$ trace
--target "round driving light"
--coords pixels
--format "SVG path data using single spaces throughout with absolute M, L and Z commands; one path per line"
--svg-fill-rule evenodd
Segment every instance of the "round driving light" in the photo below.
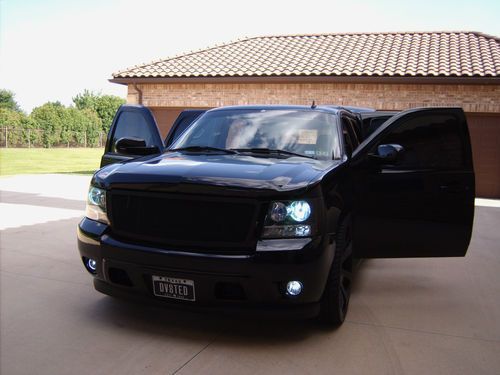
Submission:
M 89 258 L 87 261 L 87 265 L 90 271 L 95 272 L 97 268 L 97 264 L 96 260 Z
M 295 202 L 291 202 L 287 209 L 290 216 L 294 221 L 298 222 L 302 222 L 306 220 L 310 217 L 311 212 L 311 208 L 309 204 L 307 202 L 303 201 L 293 201 Z
M 301 282 L 299 281 L 289 281 L 286 286 L 286 293 L 291 296 L 296 296 L 300 294 L 302 290 L 303 286 Z
M 287 213 L 287 209 L 286 205 L 280 202 L 273 202 L 271 209 L 270 214 L 271 219 L 275 222 L 282 222 L 285 220 Z

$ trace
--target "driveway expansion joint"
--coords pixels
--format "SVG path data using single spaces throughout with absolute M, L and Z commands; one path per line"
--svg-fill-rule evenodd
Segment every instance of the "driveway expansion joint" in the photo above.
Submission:
M 186 366 L 200 354 L 204 351 L 212 344 L 216 341 L 217 337 L 216 337 L 206 345 L 193 356 L 183 364 L 170 375 L 175 375 L 180 371 Z

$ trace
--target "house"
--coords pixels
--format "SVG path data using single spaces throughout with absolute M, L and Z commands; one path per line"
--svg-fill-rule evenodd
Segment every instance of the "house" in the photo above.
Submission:
M 472 141 L 476 179 L 476 192 L 478 196 L 500 198 L 500 38 L 477 32 L 413 32 L 385 33 L 359 33 L 269 36 L 249 38 L 137 66 L 115 73 L 110 81 L 128 86 L 127 102 L 144 104 L 152 109 L 163 135 L 167 133 L 173 121 L 181 110 L 188 108 L 209 108 L 226 105 L 253 104 L 310 104 L 314 100 L 318 105 L 325 104 L 347 105 L 375 108 L 381 110 L 402 110 L 415 107 L 436 106 L 460 106 L 466 112 Z

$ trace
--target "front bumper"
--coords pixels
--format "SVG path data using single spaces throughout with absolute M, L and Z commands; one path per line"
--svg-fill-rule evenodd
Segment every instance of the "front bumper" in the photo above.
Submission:
M 94 276 L 94 285 L 97 290 L 106 294 L 177 308 L 206 311 L 219 310 L 241 312 L 257 315 L 263 314 L 270 315 L 277 314 L 298 317 L 313 317 L 319 312 L 319 304 L 328 276 L 334 253 L 334 244 L 323 238 L 317 238 L 300 250 L 296 250 L 258 251 L 250 255 L 223 255 L 177 252 L 162 248 L 147 247 L 118 240 L 109 234 L 106 225 L 84 218 L 78 226 L 78 247 L 82 259 L 89 258 L 96 260 L 97 266 Z M 197 301 L 186 301 L 157 297 L 153 294 L 152 275 L 194 280 Z M 291 280 L 300 280 L 303 285 L 303 293 L 293 297 L 285 294 L 286 283 Z

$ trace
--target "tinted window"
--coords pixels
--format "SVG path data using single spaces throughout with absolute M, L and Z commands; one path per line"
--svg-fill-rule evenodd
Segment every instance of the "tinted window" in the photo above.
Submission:
M 147 146 L 154 146 L 153 132 L 147 122 L 141 114 L 134 112 L 125 111 L 121 113 L 117 123 L 115 129 L 113 136 L 111 148 L 112 148 L 111 152 L 116 152 L 115 145 L 117 140 L 124 137 L 133 137 L 143 139 L 145 140 Z
M 364 137 L 365 138 L 366 138 L 370 135 L 376 130 L 392 116 L 386 116 L 384 117 L 378 117 L 365 120 Z
M 228 110 L 208 112 L 198 119 L 179 139 L 172 148 L 196 146 L 206 146 L 231 149 L 264 148 L 285 150 L 325 160 L 329 160 L 340 157 L 336 120 L 334 115 L 318 111 L 306 110 L 250 109 L 243 110 Z
M 354 150 L 359 146 L 359 142 L 356 135 L 354 128 L 354 120 L 346 117 L 342 117 L 342 130 L 344 139 L 344 143 L 346 150 L 345 150 L 347 154 L 351 155 Z
M 465 162 L 464 154 L 465 156 L 464 146 L 461 140 L 458 119 L 451 115 L 441 114 L 443 115 L 426 115 L 408 120 L 403 124 L 386 136 L 381 143 L 388 144 L 392 143 L 402 145 L 405 149 L 395 166 L 400 168 L 423 169 L 454 169 L 462 167 Z
M 199 117 L 201 113 L 186 113 L 188 114 L 184 114 L 182 118 L 178 120 L 177 124 L 174 124 L 175 128 L 172 133 L 167 145 L 165 146 L 168 146 L 177 140 L 182 133 Z

